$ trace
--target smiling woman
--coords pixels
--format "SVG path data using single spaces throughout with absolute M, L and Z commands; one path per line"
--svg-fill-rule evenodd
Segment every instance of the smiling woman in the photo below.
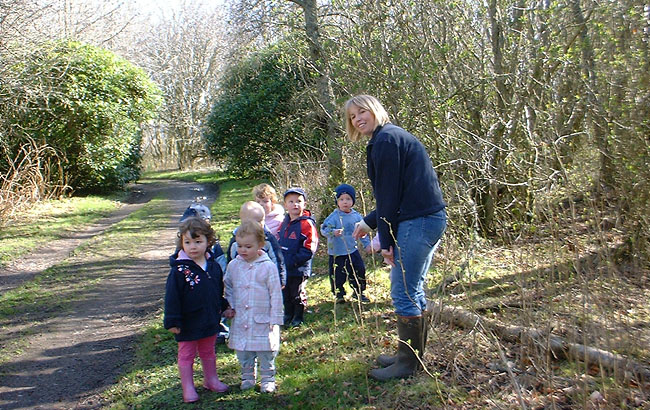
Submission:
M 358 95 L 348 100 L 343 108 L 347 133 L 350 139 L 355 141 L 364 136 L 369 138 L 366 149 L 368 174 L 376 201 L 376 209 L 366 216 L 355 228 L 353 235 L 357 239 L 363 237 L 372 229 L 377 229 L 384 261 L 391 266 L 391 297 L 398 319 L 398 333 L 400 342 L 396 356 L 381 355 L 378 359 L 379 364 L 387 367 L 371 370 L 370 376 L 379 380 L 410 377 L 419 367 L 426 343 L 428 325 L 427 314 L 427 302 L 423 287 L 434 252 L 445 230 L 447 218 L 437 175 L 424 146 L 417 138 L 403 129 L 390 123 L 387 112 L 376 98 L 368 95 Z

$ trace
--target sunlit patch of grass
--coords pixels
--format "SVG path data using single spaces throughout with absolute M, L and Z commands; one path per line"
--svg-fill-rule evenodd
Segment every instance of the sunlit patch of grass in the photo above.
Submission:
M 229 174 L 219 170 L 213 169 L 204 169 L 206 170 L 179 171 L 181 170 L 163 171 L 159 171 L 145 172 L 142 177 L 142 179 L 150 179 L 154 180 L 159 179 L 173 179 L 191 182 L 208 183 L 222 183 L 232 179 Z
M 258 180 L 228 180 L 220 185 L 220 197 L 211 205 L 212 219 L 212 225 L 222 242 L 222 246 L 227 246 L 233 231 L 240 223 L 239 216 L 239 211 L 242 204 L 247 201 L 254 200 L 252 193 L 252 187 L 262 182 Z
M 0 263 L 5 263 L 21 256 L 50 241 L 61 237 L 71 232 L 78 231 L 84 226 L 90 224 L 107 215 L 119 207 L 119 202 L 113 197 L 86 196 L 88 197 L 77 197 L 46 201 L 39 203 L 0 229 Z

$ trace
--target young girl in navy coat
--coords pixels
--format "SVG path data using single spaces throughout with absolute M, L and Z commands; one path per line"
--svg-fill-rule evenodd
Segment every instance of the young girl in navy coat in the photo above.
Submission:
M 178 345 L 178 366 L 182 386 L 184 402 L 196 402 L 199 398 L 193 383 L 193 364 L 197 351 L 201 360 L 204 376 L 203 386 L 207 389 L 218 392 L 225 392 L 230 388 L 220 381 L 216 372 L 215 340 L 219 327 L 221 312 L 227 308 L 227 302 L 223 296 L 223 273 L 209 248 L 216 243 L 215 233 L 207 222 L 197 217 L 190 217 L 183 221 L 179 228 L 176 253 L 170 257 L 171 270 L 167 279 L 165 301 L 164 327 L 174 334 Z

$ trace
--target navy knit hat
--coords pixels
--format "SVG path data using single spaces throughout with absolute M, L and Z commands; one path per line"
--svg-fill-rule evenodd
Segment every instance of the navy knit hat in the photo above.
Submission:
M 347 193 L 351 198 L 353 202 L 353 206 L 356 201 L 356 194 L 355 190 L 351 185 L 345 184 L 341 184 L 335 188 L 336 198 L 338 199 L 343 193 Z

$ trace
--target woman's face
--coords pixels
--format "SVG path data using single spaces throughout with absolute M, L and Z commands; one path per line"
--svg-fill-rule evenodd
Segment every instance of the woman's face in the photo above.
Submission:
M 348 109 L 348 113 L 351 123 L 356 130 L 360 133 L 364 135 L 371 135 L 377 126 L 376 118 L 373 113 L 365 109 L 352 104 Z

